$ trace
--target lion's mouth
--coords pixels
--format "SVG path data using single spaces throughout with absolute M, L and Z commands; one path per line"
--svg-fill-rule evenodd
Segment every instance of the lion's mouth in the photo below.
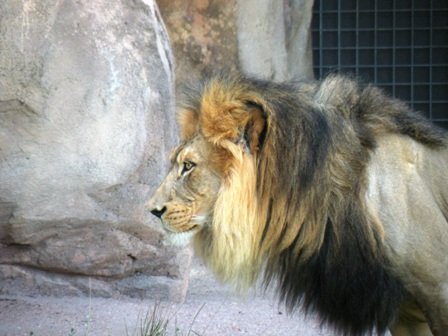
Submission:
M 177 231 L 170 228 L 167 225 L 163 224 L 163 227 L 166 233 L 171 234 L 177 234 L 190 233 L 194 233 L 200 229 L 200 225 L 196 224 L 185 230 L 181 230 Z
M 191 216 L 190 221 L 186 221 L 181 223 L 171 223 L 162 217 L 161 219 L 162 227 L 167 237 L 167 240 L 176 245 L 184 245 L 188 244 L 192 237 L 194 236 L 206 226 L 209 221 L 209 216 L 201 214 Z

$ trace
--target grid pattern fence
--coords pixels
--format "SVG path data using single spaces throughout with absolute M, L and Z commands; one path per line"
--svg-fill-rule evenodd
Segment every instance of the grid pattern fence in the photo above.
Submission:
M 408 102 L 414 109 L 420 111 L 440 126 L 448 128 L 448 0 L 315 0 L 312 21 L 314 73 L 317 79 L 335 71 L 352 73 L 363 80 L 373 83 L 389 92 L 393 96 Z

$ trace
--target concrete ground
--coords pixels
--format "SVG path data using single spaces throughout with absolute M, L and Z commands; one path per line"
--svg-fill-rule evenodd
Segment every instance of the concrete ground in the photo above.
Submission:
M 180 336 L 259 335 L 273 336 L 288 335 L 315 336 L 327 336 L 335 334 L 320 328 L 318 320 L 314 317 L 304 318 L 300 311 L 291 315 L 287 314 L 283 306 L 278 304 L 272 294 L 258 295 L 252 294 L 245 298 L 239 297 L 228 288 L 218 283 L 202 265 L 196 262 L 192 270 L 189 290 L 184 304 L 161 303 L 157 310 L 161 317 L 169 320 L 168 335 Z M 144 336 L 142 329 L 146 316 L 152 313 L 156 301 L 144 300 L 65 297 L 66 298 L 0 296 L 0 336 Z

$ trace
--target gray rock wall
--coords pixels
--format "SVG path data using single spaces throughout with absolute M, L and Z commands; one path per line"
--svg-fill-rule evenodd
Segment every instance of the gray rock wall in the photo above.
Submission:
M 284 81 L 299 77 L 312 78 L 312 53 L 310 28 L 311 24 L 313 0 L 287 0 L 283 1 L 273 0 L 237 0 L 238 5 L 237 12 L 237 33 L 239 57 L 241 68 L 244 72 L 254 76 L 277 81 Z
M 193 78 L 200 77 L 214 71 L 227 70 L 237 70 L 239 65 L 238 58 L 238 46 L 235 15 L 236 6 L 234 0 L 157 0 L 169 33 L 176 62 L 176 81 L 181 84 Z
M 90 1 L 5 0 L 0 2 L 0 293 L 90 294 L 103 296 L 124 295 L 143 297 L 155 295 L 180 300 L 185 293 L 190 257 L 189 250 L 179 251 L 163 245 L 159 226 L 147 215 L 144 203 L 166 172 L 168 151 L 176 141 L 176 128 L 173 108 L 174 94 L 173 62 L 168 39 L 156 5 L 153 0 L 117 1 L 100 0 Z
M 279 81 L 300 77 L 312 78 L 312 55 L 310 27 L 311 23 L 313 0 L 157 0 L 169 32 L 176 60 L 176 77 L 181 82 L 192 77 L 200 77 L 213 72 L 238 70 L 255 77 Z

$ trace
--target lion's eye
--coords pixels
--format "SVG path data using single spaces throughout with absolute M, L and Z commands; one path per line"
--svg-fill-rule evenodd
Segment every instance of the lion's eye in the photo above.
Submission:
M 183 166 L 181 174 L 183 175 L 184 174 L 188 172 L 192 169 L 194 168 L 195 164 L 193 162 L 189 161 L 185 161 L 184 163 L 183 161 Z

